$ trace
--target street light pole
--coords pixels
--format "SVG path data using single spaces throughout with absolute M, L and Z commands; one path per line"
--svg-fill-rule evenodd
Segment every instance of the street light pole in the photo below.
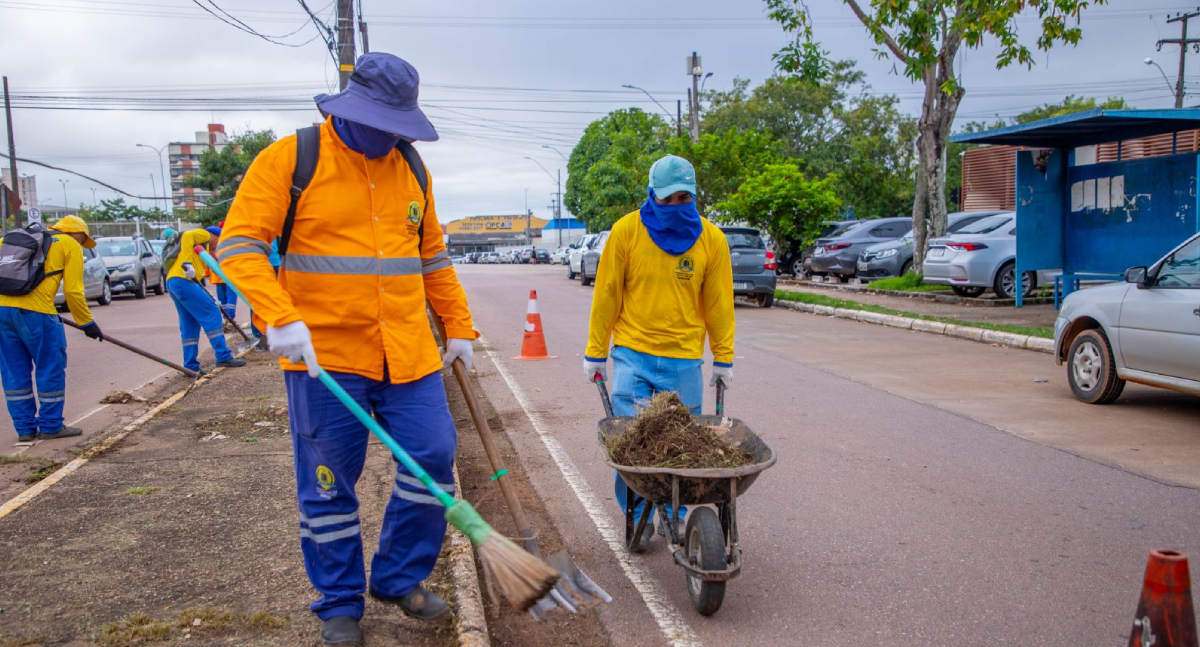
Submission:
M 1174 94 L 1175 92 L 1175 87 L 1171 83 L 1164 70 L 1158 63 L 1149 57 L 1146 57 L 1143 62 L 1147 65 L 1152 65 L 1158 68 L 1159 71 L 1167 85 L 1169 90 Z
M 64 199 L 63 203 L 64 209 L 64 213 L 65 215 L 65 210 L 69 209 L 66 185 L 70 180 L 59 179 L 59 181 L 62 186 Z
M 170 197 L 166 190 L 165 181 L 165 174 L 163 171 L 163 161 L 162 152 L 169 144 L 160 148 L 138 143 L 136 147 L 145 147 L 155 151 L 158 155 L 159 159 L 159 164 L 160 182 L 162 190 L 164 194 L 164 212 L 170 214 Z
M 655 103 L 668 117 L 670 119 L 674 120 L 670 112 L 656 99 L 645 89 L 631 84 L 623 84 L 622 87 L 641 91 Z
M 96 188 L 92 188 L 90 189 L 93 195 L 93 208 L 97 207 L 96 192 Z

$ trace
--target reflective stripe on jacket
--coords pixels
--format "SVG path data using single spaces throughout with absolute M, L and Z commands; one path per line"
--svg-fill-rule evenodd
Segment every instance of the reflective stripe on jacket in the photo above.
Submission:
M 83 277 L 84 273 L 83 248 L 73 237 L 62 233 L 51 233 L 54 242 L 50 245 L 44 265 L 44 269 L 47 274 L 58 272 L 46 278 L 29 293 L 21 296 L 8 296 L 0 295 L 0 305 L 53 315 L 57 314 L 55 300 L 60 282 L 62 282 L 65 302 L 77 324 L 84 325 L 92 321 L 92 316 L 86 302 Z
M 441 356 L 424 313 L 427 298 L 444 322 L 450 338 L 476 338 L 466 298 L 445 249 L 430 187 L 427 206 L 418 182 L 399 152 L 371 160 L 345 146 L 327 120 L 320 130 L 320 156 L 315 175 L 299 201 L 294 226 L 278 278 L 270 266 L 271 242 L 281 234 L 289 203 L 296 152 L 296 136 L 285 137 L 261 152 L 246 174 L 225 223 L 217 255 L 223 269 L 251 302 L 257 321 L 275 328 L 302 319 L 311 331 L 319 364 L 328 370 L 353 373 L 380 381 L 386 373 L 392 383 L 410 382 L 441 369 Z M 423 244 L 418 248 L 418 225 L 425 219 Z M 299 370 L 298 366 L 282 361 L 285 370 Z

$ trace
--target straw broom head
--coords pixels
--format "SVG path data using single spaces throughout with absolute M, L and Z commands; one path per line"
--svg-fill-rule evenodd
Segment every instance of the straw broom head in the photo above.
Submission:
M 504 537 L 495 532 L 466 501 L 461 500 L 447 508 L 446 519 L 465 534 L 478 549 L 484 565 L 492 579 L 512 606 L 522 611 L 526 610 L 538 600 L 549 593 L 560 576 L 558 571 Z

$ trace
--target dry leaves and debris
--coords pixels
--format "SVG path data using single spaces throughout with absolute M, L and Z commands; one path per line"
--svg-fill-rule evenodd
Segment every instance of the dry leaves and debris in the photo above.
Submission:
M 135 395 L 125 391 L 118 390 L 110 393 L 99 402 L 105 404 L 123 404 L 133 402 L 147 402 L 146 398 Z
M 607 448 L 610 460 L 620 465 L 635 467 L 669 468 L 678 469 L 731 468 L 754 464 L 754 458 L 749 452 L 725 442 L 708 426 L 696 422 L 675 391 L 657 393 L 623 434 L 608 437 Z

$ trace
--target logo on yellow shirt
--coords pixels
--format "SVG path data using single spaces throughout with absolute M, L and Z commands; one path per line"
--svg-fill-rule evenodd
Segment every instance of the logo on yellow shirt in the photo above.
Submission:
M 691 280 L 692 277 L 695 271 L 695 262 L 692 257 L 685 255 L 680 258 L 675 270 L 676 278 L 682 280 Z
M 408 206 L 408 221 L 414 225 L 419 223 L 422 217 L 422 207 L 420 203 L 416 201 L 411 201 Z

